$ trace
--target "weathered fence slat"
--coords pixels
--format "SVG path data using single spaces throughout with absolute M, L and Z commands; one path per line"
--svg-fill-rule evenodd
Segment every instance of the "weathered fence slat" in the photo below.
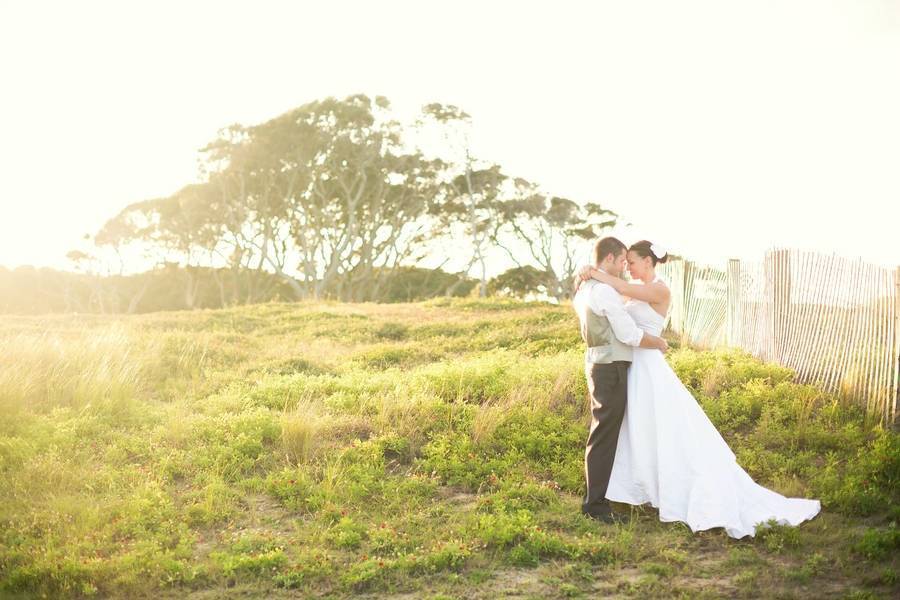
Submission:
M 667 327 L 686 342 L 703 347 L 726 345 L 741 348 L 762 359 L 776 361 L 794 370 L 799 381 L 817 384 L 852 401 L 858 402 L 886 422 L 893 423 L 897 416 L 897 405 L 900 394 L 900 268 L 888 269 L 866 262 L 812 252 L 778 248 L 768 251 L 761 262 L 744 262 L 732 259 L 723 270 L 677 260 L 658 266 L 657 270 L 669 283 L 673 296 Z

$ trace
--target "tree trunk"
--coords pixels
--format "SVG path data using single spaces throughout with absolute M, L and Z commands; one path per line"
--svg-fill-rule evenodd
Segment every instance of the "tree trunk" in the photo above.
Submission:
M 135 313 L 140 302 L 149 288 L 150 282 L 149 277 L 143 276 L 145 281 L 142 287 L 138 293 L 132 296 L 129 302 L 127 309 L 127 314 L 133 314 Z

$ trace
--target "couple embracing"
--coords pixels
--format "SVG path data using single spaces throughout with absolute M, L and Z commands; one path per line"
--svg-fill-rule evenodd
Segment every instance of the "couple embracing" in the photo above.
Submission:
M 609 501 L 638 505 L 649 503 L 658 510 L 662 522 L 681 521 L 695 532 L 722 526 L 730 537 L 755 536 L 756 526 L 774 519 L 778 524 L 795 526 L 816 516 L 821 509 L 819 500 L 788 498 L 755 483 L 737 462 L 734 454 L 691 394 L 664 359 L 667 343 L 660 337 L 672 297 L 667 286 L 655 273 L 655 266 L 668 258 L 664 250 L 644 240 L 627 247 L 615 237 L 599 239 L 593 250 L 593 266 L 585 266 L 577 276 L 573 305 L 580 319 L 582 337 L 586 344 L 585 366 L 592 416 L 585 454 L 586 493 L 582 505 L 583 514 L 604 522 L 617 522 L 621 518 L 611 510 Z M 634 284 L 622 279 L 626 265 Z

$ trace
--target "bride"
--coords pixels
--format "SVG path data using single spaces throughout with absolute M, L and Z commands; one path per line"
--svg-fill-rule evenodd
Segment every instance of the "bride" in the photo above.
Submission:
M 662 522 L 682 521 L 695 531 L 721 527 L 733 538 L 754 536 L 756 526 L 774 519 L 778 524 L 794 526 L 817 515 L 821 508 L 819 500 L 788 498 L 757 484 L 738 464 L 733 453 L 690 392 L 682 383 L 658 350 L 635 348 L 627 377 L 627 404 L 606 496 L 608 500 L 636 505 L 649 503 L 658 510 Z M 641 282 L 632 284 L 589 266 L 583 267 L 579 274 L 582 280 L 593 278 L 609 285 L 628 298 L 625 308 L 640 329 L 656 336 L 661 335 L 670 302 L 670 294 L 666 284 L 655 274 L 655 266 L 667 259 L 666 253 L 648 241 L 640 241 L 629 247 L 626 257 L 630 278 Z

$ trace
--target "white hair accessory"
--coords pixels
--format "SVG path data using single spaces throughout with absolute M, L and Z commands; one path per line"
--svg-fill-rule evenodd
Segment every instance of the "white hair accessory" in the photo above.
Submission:
M 661 246 L 657 244 L 652 243 L 650 249 L 654 256 L 658 259 L 663 259 L 667 255 L 667 251 Z

